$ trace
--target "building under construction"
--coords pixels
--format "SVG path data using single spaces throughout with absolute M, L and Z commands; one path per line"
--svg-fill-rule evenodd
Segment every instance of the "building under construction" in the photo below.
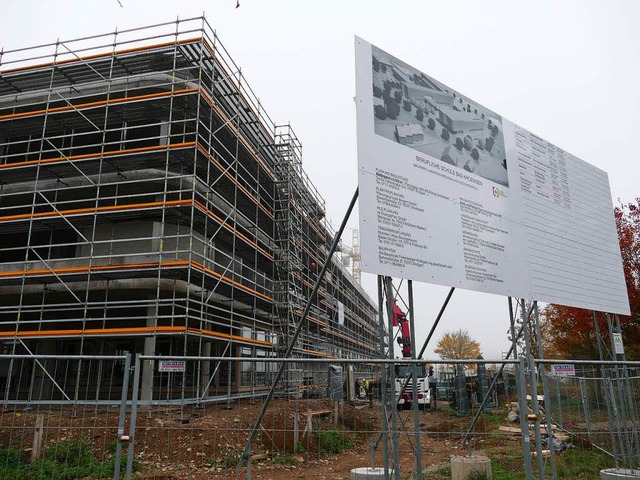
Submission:
M 103 355 L 127 351 L 147 354 L 252 357 L 278 356 L 284 351 L 312 290 L 333 239 L 325 218 L 324 202 L 302 169 L 300 143 L 289 126 L 277 126 L 269 117 L 204 17 L 0 53 L 0 353 Z M 294 357 L 370 358 L 379 349 L 375 304 L 346 271 L 335 254 L 321 284 L 294 352 Z M 238 362 L 213 364 L 187 365 L 182 388 L 210 396 L 243 395 L 269 385 L 275 367 L 265 363 Z M 6 388 L 35 390 L 36 369 L 12 365 L 1 370 Z M 323 367 L 314 372 L 291 366 L 281 388 L 294 391 L 322 383 Z M 141 390 L 143 399 L 153 399 L 156 386 L 167 381 L 154 365 L 144 367 Z M 68 385 L 101 373 L 90 361 L 73 371 L 56 371 Z

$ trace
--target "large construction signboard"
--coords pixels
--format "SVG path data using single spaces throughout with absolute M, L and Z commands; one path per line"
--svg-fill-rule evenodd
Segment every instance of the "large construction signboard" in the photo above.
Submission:
M 360 215 L 362 269 L 367 272 L 614 313 L 630 314 L 607 174 L 510 121 L 366 41 L 356 38 L 356 64 Z

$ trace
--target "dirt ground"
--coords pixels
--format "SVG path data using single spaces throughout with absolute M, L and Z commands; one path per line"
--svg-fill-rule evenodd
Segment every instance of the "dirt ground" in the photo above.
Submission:
M 372 466 L 371 441 L 379 438 L 382 422 L 380 403 L 375 403 L 371 409 L 368 400 L 342 404 L 336 422 L 334 405 L 327 399 L 301 400 L 273 400 L 252 445 L 251 479 L 311 479 L 324 480 L 347 479 L 352 468 Z M 190 479 L 247 478 L 246 466 L 236 476 L 235 465 L 261 408 L 260 402 L 241 401 L 230 405 L 159 407 L 138 411 L 134 444 L 138 478 L 145 480 L 175 480 Z M 43 453 L 51 443 L 80 438 L 90 443 L 96 456 L 101 459 L 113 458 L 117 442 L 118 408 L 101 411 L 89 407 L 75 411 L 52 407 L 45 410 L 41 408 L 33 410 L 4 410 L 0 418 L 0 448 L 20 448 L 26 457 L 30 456 L 37 414 L 44 415 Z M 466 453 L 461 434 L 469 424 L 470 417 L 459 418 L 445 406 L 437 412 L 419 412 L 421 450 L 423 468 L 436 470 L 447 464 L 451 456 Z M 398 447 L 403 478 L 415 470 L 413 416 L 411 411 L 398 412 L 399 430 Z M 473 441 L 480 445 L 489 426 L 479 421 Z M 375 455 L 375 466 L 383 466 L 383 445 L 381 441 Z M 298 442 L 293 442 L 297 416 Z M 518 450 L 519 444 L 516 438 L 511 448 Z M 340 453 L 331 452 L 344 447 Z M 125 432 L 129 432 L 128 419 Z

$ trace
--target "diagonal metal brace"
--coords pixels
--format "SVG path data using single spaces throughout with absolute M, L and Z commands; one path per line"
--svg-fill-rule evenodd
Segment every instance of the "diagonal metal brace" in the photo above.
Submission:
M 331 263 L 331 259 L 336 249 L 356 202 L 360 190 L 356 188 L 344 218 L 337 233 L 335 235 L 331 248 L 327 254 L 326 259 L 318 276 L 312 292 L 309 294 L 305 308 L 296 327 L 296 329 L 287 347 L 284 358 L 289 358 L 311 308 L 312 300 L 316 295 L 322 281 L 328 268 Z M 268 394 L 263 403 L 261 410 L 255 423 L 252 429 L 242 454 L 240 457 L 236 466 L 236 475 L 245 461 L 249 461 L 251 448 L 251 444 L 256 435 L 271 400 L 284 371 L 286 364 L 281 363 Z

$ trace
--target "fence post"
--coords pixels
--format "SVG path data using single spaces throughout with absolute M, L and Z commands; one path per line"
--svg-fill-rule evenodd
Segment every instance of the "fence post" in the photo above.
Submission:
M 544 413 L 546 418 L 547 442 L 550 454 L 550 460 L 553 479 L 557 478 L 555 455 L 553 442 L 554 438 L 554 433 L 551 418 L 551 406 L 552 402 L 551 397 L 551 393 L 549 388 L 546 369 L 544 364 L 538 365 L 540 377 L 542 381 L 543 394 L 544 398 Z M 533 302 L 534 311 L 534 317 L 536 337 L 538 348 L 539 359 L 544 359 L 543 343 L 540 326 L 538 306 L 537 300 Z
M 44 414 L 37 414 L 34 434 L 32 446 L 31 459 L 32 465 L 40 456 L 41 449 L 43 436 L 44 418 Z
M 602 377 L 605 404 L 606 404 L 611 444 L 611 448 L 616 468 L 618 465 L 618 451 L 616 443 L 616 438 L 614 426 L 614 422 L 612 400 L 609 395 L 608 380 L 608 370 L 604 365 L 600 365 L 600 373 Z M 599 358 L 601 361 L 605 360 L 603 348 L 604 343 L 601 334 L 599 325 L 597 312 L 593 311 L 594 324 L 596 335 L 599 354 Z
M 555 377 L 555 381 L 557 397 L 558 413 L 558 423 L 561 428 L 564 428 L 564 425 L 562 413 L 562 405 L 561 400 L 560 385 L 560 381 L 558 377 Z
M 631 460 L 630 467 L 640 466 L 640 438 L 638 432 L 638 426 L 635 406 L 631 391 L 631 381 L 626 363 L 623 363 L 622 368 L 623 382 L 625 387 L 623 390 L 625 391 L 631 425 L 631 430 L 630 434 L 632 434 L 631 442 L 632 448 L 630 452 Z M 618 332 L 622 332 L 619 316 L 620 315 L 616 314 L 614 316 L 616 324 L 616 328 Z M 623 350 L 621 356 L 622 362 L 626 362 L 626 355 Z
M 121 468 L 122 444 L 125 428 L 126 406 L 128 395 L 128 385 L 131 362 L 131 353 L 127 353 L 125 357 L 125 366 L 123 375 L 121 399 L 119 415 L 119 420 L 117 434 L 117 444 L 114 468 L 114 480 L 119 480 Z
M 614 379 L 617 387 L 617 396 L 613 394 L 614 407 L 614 411 L 619 419 L 619 431 L 622 455 L 623 462 L 627 465 L 631 464 L 632 449 L 627 429 L 628 425 L 623 382 L 621 378 L 621 371 L 620 364 L 617 364 L 612 367 L 615 373 Z M 613 360 L 618 362 L 619 360 L 614 341 L 614 331 L 610 313 L 606 313 L 606 317 L 610 336 L 611 346 L 611 355 Z
M 519 415 L 523 444 L 523 455 L 525 470 L 525 478 L 529 480 L 533 479 L 531 455 L 531 440 L 528 422 L 526 418 L 528 411 L 526 396 L 525 362 L 524 357 L 520 357 L 519 362 L 516 366 L 516 389 L 519 408 Z
M 588 395 L 584 377 L 579 377 L 579 383 L 584 414 L 585 414 L 585 419 L 587 431 L 587 434 L 590 444 L 592 441 L 590 412 Z
M 537 390 L 537 372 L 531 350 L 531 332 L 529 328 L 529 318 L 525 312 L 525 300 L 521 298 L 521 316 L 523 323 L 524 331 L 523 331 L 525 343 L 525 356 L 528 362 L 528 366 L 530 379 L 530 393 L 532 406 L 532 410 L 534 417 L 534 425 L 535 445 L 537 457 L 538 473 L 539 480 L 545 480 L 544 462 L 541 443 L 540 420 L 540 415 Z
M 142 368 L 141 365 L 140 354 L 136 352 L 135 364 L 133 374 L 133 385 L 131 407 L 129 442 L 127 454 L 127 462 L 125 480 L 131 480 L 134 452 L 135 437 L 136 419 L 138 403 L 138 393 Z

